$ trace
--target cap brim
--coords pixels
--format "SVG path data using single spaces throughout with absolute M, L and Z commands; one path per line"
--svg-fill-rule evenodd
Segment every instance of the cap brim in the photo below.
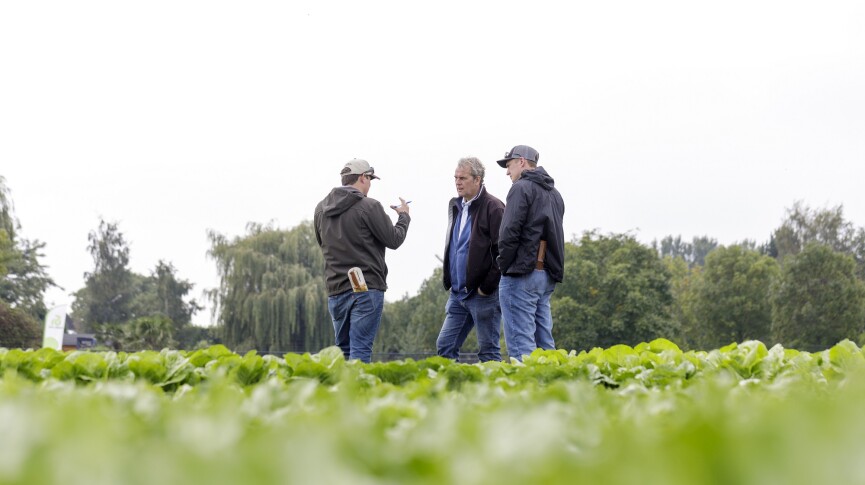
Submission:
M 521 158 L 519 157 L 510 157 L 512 158 L 507 158 L 500 160 L 497 161 L 497 163 L 500 167 L 505 168 L 506 168 L 507 162 L 515 158 Z

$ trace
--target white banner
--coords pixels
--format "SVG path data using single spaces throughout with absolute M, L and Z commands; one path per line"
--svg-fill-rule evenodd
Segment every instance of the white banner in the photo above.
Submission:
M 53 348 L 57 350 L 62 350 L 63 337 L 65 329 L 65 325 L 67 310 L 67 305 L 61 305 L 51 309 L 46 316 L 45 321 L 43 344 L 43 348 Z

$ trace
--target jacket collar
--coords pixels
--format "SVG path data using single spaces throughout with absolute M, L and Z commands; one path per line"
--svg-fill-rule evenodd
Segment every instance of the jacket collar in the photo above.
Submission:
M 481 185 L 481 187 L 477 195 L 467 202 L 464 202 L 462 198 L 458 196 L 451 199 L 451 206 L 459 208 L 462 204 L 468 204 L 469 206 L 479 199 L 483 198 L 486 194 L 485 185 Z

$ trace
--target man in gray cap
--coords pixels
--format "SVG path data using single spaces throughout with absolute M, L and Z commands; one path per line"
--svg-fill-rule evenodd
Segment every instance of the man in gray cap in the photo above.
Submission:
M 400 197 L 401 204 L 392 208 L 398 213 L 398 220 L 394 225 L 379 202 L 367 196 L 373 179 L 378 179 L 368 161 L 354 158 L 345 164 L 341 172 L 342 186 L 334 188 L 314 209 L 314 226 L 316 238 L 322 250 L 325 262 L 325 279 L 328 296 L 328 307 L 333 321 L 336 345 L 340 347 L 347 359 L 359 359 L 364 362 L 370 361 L 375 337 L 381 321 L 388 269 L 385 263 L 385 248 L 398 249 L 405 239 L 410 221 L 408 204 Z M 354 275 L 354 286 L 347 272 L 353 268 L 360 268 L 362 275 L 361 281 Z
M 562 282 L 564 266 L 563 200 L 552 179 L 543 167 L 538 167 L 539 153 L 527 145 L 518 145 L 511 149 L 498 163 L 512 180 L 512 185 L 507 196 L 504 214 L 500 227 L 497 264 L 502 274 L 499 290 L 508 356 L 520 360 L 537 348 L 555 349 L 552 333 L 552 319 L 549 300 L 557 282 Z

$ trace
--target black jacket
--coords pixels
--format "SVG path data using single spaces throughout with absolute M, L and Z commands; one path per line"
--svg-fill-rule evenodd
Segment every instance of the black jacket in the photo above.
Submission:
M 545 270 L 549 272 L 554 281 L 561 282 L 563 278 L 564 254 L 564 242 L 563 225 L 564 203 L 560 193 L 554 188 L 554 181 L 541 166 L 535 169 L 523 171 L 520 178 L 513 184 L 507 196 L 504 217 L 500 228 L 498 265 L 504 275 L 526 275 L 535 269 L 538 250 L 542 239 L 547 241 L 545 260 Z
M 469 214 L 472 218 L 471 233 L 469 243 L 466 273 L 466 288 L 470 291 L 480 288 L 483 293 L 488 295 L 493 293 L 498 287 L 501 272 L 495 262 L 498 252 L 498 244 L 499 230 L 504 210 L 504 205 L 502 201 L 488 193 L 483 185 L 480 194 L 477 198 L 469 207 Z M 449 291 L 452 284 L 449 268 L 449 250 L 454 226 L 459 224 L 457 220 L 459 196 L 450 200 L 448 208 L 448 226 L 444 256 L 444 274 L 443 278 L 444 288 Z
M 409 214 L 400 213 L 397 221 L 394 225 L 380 203 L 374 199 L 364 196 L 357 188 L 344 186 L 335 188 L 316 206 L 314 214 L 314 228 L 317 241 L 323 252 L 325 263 L 325 279 L 328 295 L 332 296 L 352 289 L 347 274 L 348 270 L 355 266 L 361 268 L 368 288 L 384 291 L 387 289 L 386 280 L 388 269 L 385 263 L 385 248 L 397 249 L 405 239 L 410 221 Z

